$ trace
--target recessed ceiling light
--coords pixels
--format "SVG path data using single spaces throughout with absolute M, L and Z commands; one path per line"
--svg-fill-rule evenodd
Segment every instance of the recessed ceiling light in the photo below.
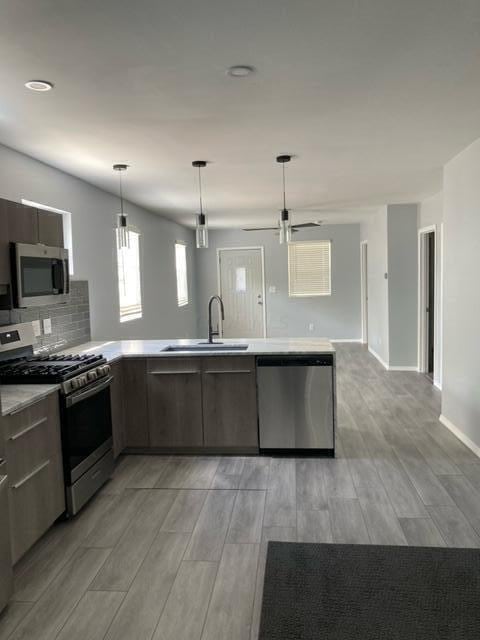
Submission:
M 245 65 L 235 65 L 227 68 L 227 74 L 233 77 L 237 77 L 239 78 L 246 77 L 252 74 L 256 71 L 253 66 Z
M 25 87 L 33 91 L 42 92 L 50 91 L 54 87 L 53 83 L 47 81 L 39 80 L 32 80 L 25 83 Z

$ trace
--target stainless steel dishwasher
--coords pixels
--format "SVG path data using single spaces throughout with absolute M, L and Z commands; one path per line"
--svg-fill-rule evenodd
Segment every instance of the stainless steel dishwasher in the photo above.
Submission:
M 333 353 L 316 356 L 261 356 L 257 358 L 257 371 L 260 449 L 262 453 L 300 454 L 334 456 L 335 400 L 335 374 Z

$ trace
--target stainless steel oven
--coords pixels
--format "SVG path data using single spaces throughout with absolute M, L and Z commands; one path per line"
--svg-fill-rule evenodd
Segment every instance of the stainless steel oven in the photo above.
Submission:
M 14 280 L 14 289 L 15 307 L 26 307 L 65 302 L 70 292 L 68 250 L 60 247 L 51 247 L 40 244 L 35 245 L 20 243 L 13 243 L 12 249 Z
M 113 471 L 113 450 L 110 387 L 113 377 L 107 376 L 62 397 L 62 444 L 67 507 L 67 515 L 74 515 L 107 480 Z

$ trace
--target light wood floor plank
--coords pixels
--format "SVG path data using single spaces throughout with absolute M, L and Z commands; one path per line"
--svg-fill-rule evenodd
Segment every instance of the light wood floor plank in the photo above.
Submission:
M 217 572 L 217 564 L 209 562 L 182 562 L 158 625 L 153 640 L 200 640 L 207 611 Z
M 151 640 L 175 579 L 187 546 L 190 535 L 183 533 L 165 533 L 161 532 L 155 540 L 112 623 L 106 636 L 106 640 Z
M 103 640 L 105 634 L 124 598 L 126 594 L 112 591 L 107 592 L 95 591 L 87 591 L 74 610 L 59 634 L 55 640 Z
M 226 544 L 224 550 L 218 571 L 208 611 L 202 636 L 202 640 L 217 640 L 224 638 L 230 640 L 246 640 L 250 638 L 255 585 L 259 548 L 258 544 Z
M 429 518 L 400 518 L 400 524 L 407 540 L 410 546 L 445 547 L 446 544 L 433 520 Z
M 230 522 L 233 507 L 236 495 L 236 491 L 220 490 L 211 490 L 208 494 L 195 526 L 185 557 L 186 560 L 194 561 L 202 561 L 219 562 L 221 557 L 224 543 Z
M 429 512 L 444 539 L 449 547 L 453 547 L 476 548 L 480 547 L 480 539 L 461 511 L 457 506 L 440 506 L 438 507 L 428 507 Z
M 179 532 L 192 533 L 204 503 L 207 496 L 207 491 L 203 490 L 179 490 L 175 499 L 163 523 L 161 530 L 167 532 Z
M 333 498 L 329 500 L 329 509 L 331 520 L 334 543 L 351 544 L 370 544 L 370 538 L 364 520 L 361 508 L 358 499 L 351 499 Z
M 260 543 L 262 536 L 262 528 L 265 504 L 265 492 L 261 491 L 239 491 L 237 494 L 230 524 L 226 540 L 227 543 Z
M 407 541 L 386 492 L 384 488 L 358 487 L 357 493 L 365 522 L 372 544 L 385 545 L 407 545 Z
M 441 482 L 458 507 L 459 507 L 478 535 L 480 535 L 480 494 L 469 481 L 468 479 L 460 475 L 452 476 L 444 476 L 440 477 Z
M 247 490 L 266 490 L 268 485 L 270 458 L 257 457 L 255 458 L 247 458 L 245 462 L 241 477 L 239 488 Z
M 30 602 L 10 602 L 7 607 L 0 615 L 0 640 L 7 640 L 20 623 L 26 616 L 29 611 L 34 605 Z
M 298 542 L 313 543 L 329 543 L 333 542 L 333 538 L 331 526 L 330 517 L 328 510 L 297 510 L 297 538 Z
M 149 492 L 129 526 L 91 585 L 91 589 L 118 591 L 127 591 L 147 553 L 176 497 L 177 492 L 173 490 L 153 490 Z
M 327 509 L 327 499 L 326 486 L 324 472 L 324 461 L 321 459 L 309 459 L 305 458 L 296 460 L 296 503 L 297 509 L 308 510 L 323 510 Z
M 296 526 L 296 475 L 295 460 L 288 458 L 275 458 L 271 460 L 270 467 L 264 518 L 264 527 L 276 526 L 285 527 Z

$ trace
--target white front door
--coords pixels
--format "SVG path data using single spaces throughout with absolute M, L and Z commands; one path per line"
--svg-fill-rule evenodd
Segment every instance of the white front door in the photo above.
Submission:
M 264 291 L 263 268 L 263 253 L 261 248 L 249 248 L 245 249 L 219 249 L 218 253 L 219 267 L 219 288 L 225 310 L 225 318 L 223 322 L 223 337 L 230 338 L 259 338 L 264 337 Z

